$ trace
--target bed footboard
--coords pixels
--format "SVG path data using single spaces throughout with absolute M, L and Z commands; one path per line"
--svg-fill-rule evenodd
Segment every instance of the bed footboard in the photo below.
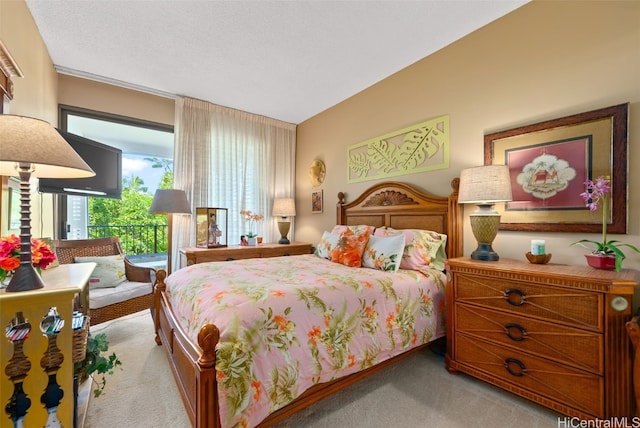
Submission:
M 215 371 L 215 348 L 219 340 L 219 329 L 214 325 L 209 324 L 202 327 L 198 335 L 198 342 L 197 346 L 192 343 L 181 328 L 170 309 L 170 305 L 164 293 L 166 286 L 165 282 L 166 274 L 163 270 L 159 270 L 157 276 L 157 283 L 155 293 L 155 321 L 156 343 L 165 349 L 171 369 L 187 412 L 193 426 L 203 428 L 220 428 L 217 398 L 217 389 Z

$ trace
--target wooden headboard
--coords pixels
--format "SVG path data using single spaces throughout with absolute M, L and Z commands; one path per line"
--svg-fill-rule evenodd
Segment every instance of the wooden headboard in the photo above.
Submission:
M 338 193 L 337 214 L 337 223 L 344 225 L 354 225 L 365 224 L 377 227 L 386 226 L 398 229 L 419 229 L 432 230 L 447 235 L 447 254 L 449 258 L 463 256 L 463 234 L 462 211 L 458 204 L 459 177 L 451 181 L 451 194 L 447 197 L 441 197 L 430 194 L 405 183 L 397 182 L 382 182 L 372 186 L 350 203 L 345 203 L 345 193 Z

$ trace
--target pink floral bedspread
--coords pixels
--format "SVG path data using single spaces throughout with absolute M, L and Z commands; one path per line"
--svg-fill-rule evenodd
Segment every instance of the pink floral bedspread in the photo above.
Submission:
M 437 270 L 424 272 L 401 270 L 394 274 L 372 269 L 347 267 L 312 255 L 295 256 L 197 264 L 175 272 L 167 278 L 167 291 L 174 313 L 191 340 L 196 344 L 198 331 L 206 323 L 216 324 L 221 333 L 216 362 L 221 422 L 224 427 L 253 427 L 271 413 L 287 404 L 311 386 L 365 369 L 420 344 L 426 343 L 444 335 L 445 275 Z

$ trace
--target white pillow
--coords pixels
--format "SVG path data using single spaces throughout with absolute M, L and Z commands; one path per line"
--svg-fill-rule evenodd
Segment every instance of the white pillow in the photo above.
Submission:
M 405 237 L 403 233 L 396 236 L 370 236 L 366 247 L 362 257 L 362 266 L 365 267 L 390 272 L 397 272 L 400 266 L 404 249 L 405 241 Z
M 389 227 L 376 229 L 375 236 L 393 236 L 401 234 L 405 235 L 405 247 L 400 268 L 404 269 L 420 271 L 425 268 L 431 268 L 443 271 L 446 258 L 445 248 L 446 248 L 447 235 L 433 231 L 417 229 L 395 229 Z
M 339 238 L 340 238 L 339 234 L 336 234 L 325 231 L 322 236 L 320 241 L 316 247 L 315 255 L 323 258 L 331 260 L 331 251 L 337 246 Z
M 90 278 L 90 288 L 102 288 L 115 287 L 126 280 L 124 259 L 124 255 L 113 255 L 111 256 L 93 256 L 75 257 L 74 261 L 78 263 L 85 262 L 95 262 L 96 266 Z

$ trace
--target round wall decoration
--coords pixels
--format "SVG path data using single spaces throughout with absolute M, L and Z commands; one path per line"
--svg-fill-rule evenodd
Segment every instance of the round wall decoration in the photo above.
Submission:
M 318 186 L 322 184 L 325 178 L 326 170 L 324 162 L 318 159 L 314 159 L 311 163 L 309 167 L 309 180 L 313 187 Z

